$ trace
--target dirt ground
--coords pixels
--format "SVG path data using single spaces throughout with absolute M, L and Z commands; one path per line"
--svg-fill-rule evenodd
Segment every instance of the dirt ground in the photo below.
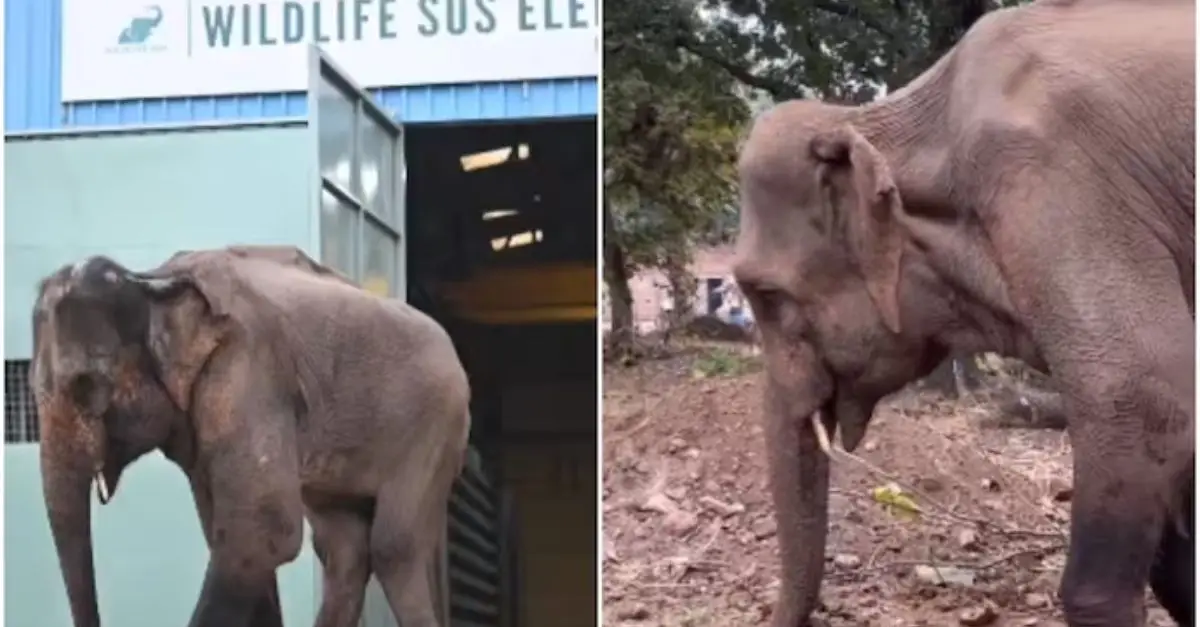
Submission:
M 888 627 L 972 625 L 1064 627 L 1056 590 L 1063 563 L 1071 470 L 1069 446 L 1062 431 L 981 427 L 991 408 L 974 401 L 949 402 L 924 393 L 904 392 L 878 409 L 866 439 L 852 457 L 839 456 L 833 463 L 827 565 L 818 622 L 831 627 Z M 604 622 L 605 626 L 726 627 L 767 624 L 779 585 L 774 519 L 766 487 L 756 359 L 733 349 L 708 346 L 630 367 L 610 366 L 604 378 Z M 1154 605 L 1148 626 L 1166 627 L 1174 624 Z M 905 514 L 906 497 L 921 509 L 920 514 Z

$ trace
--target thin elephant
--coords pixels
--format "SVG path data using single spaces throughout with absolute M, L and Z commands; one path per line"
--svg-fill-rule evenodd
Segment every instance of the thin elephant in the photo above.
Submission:
M 463 463 L 470 424 L 468 379 L 447 333 L 431 318 L 399 301 L 377 298 L 292 247 L 242 247 L 179 253 L 150 273 L 135 273 L 104 257 L 92 257 L 61 269 L 43 281 L 33 317 L 35 352 L 31 376 L 42 426 L 41 461 L 47 512 L 76 627 L 99 627 L 90 527 L 90 486 L 95 483 L 102 504 L 115 495 L 123 470 L 143 454 L 158 448 L 187 474 L 211 557 L 190 627 L 282 627 L 275 573 L 299 554 L 305 517 L 312 526 L 314 547 L 324 569 L 323 597 L 316 626 L 353 627 L 359 621 L 369 574 L 378 577 L 396 619 L 407 627 L 439 626 L 427 573 L 446 522 L 446 500 Z
M 765 344 L 765 431 L 782 566 L 782 590 L 772 618 L 774 627 L 805 626 L 818 603 L 827 530 L 829 470 L 825 444 L 837 433 L 848 451 L 860 444 L 875 406 L 886 395 L 927 374 L 948 355 L 997 351 L 1051 373 L 1065 400 L 1074 455 L 1074 488 L 1068 557 L 1059 592 L 1070 627 L 1143 625 L 1146 583 L 1177 623 L 1193 625 L 1194 338 L 1194 2 L 1185 0 L 1046 2 L 992 12 L 977 22 L 956 47 L 912 83 L 875 103 L 856 108 L 811 101 L 782 102 L 756 120 L 739 156 L 741 215 L 735 276 L 751 304 Z

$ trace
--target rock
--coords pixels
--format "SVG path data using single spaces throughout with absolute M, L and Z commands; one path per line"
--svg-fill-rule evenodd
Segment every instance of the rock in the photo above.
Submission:
M 677 535 L 681 536 L 691 532 L 699 524 L 698 516 L 682 510 L 678 510 L 667 515 L 663 520 L 663 524 L 666 529 Z
M 1024 596 L 1024 602 L 1027 607 L 1034 609 L 1039 609 L 1048 607 L 1051 605 L 1051 601 L 1048 595 L 1041 593 L 1029 593 Z
M 639 507 L 642 511 L 648 511 L 669 514 L 678 510 L 678 506 L 666 495 L 659 492 L 655 492 L 648 497 Z
M 840 568 L 847 569 L 851 569 L 858 568 L 861 564 L 861 560 L 858 556 L 851 554 L 837 554 L 833 560 L 834 564 Z
M 686 495 L 686 487 L 675 487 L 667 488 L 664 492 L 667 496 L 676 501 L 682 500 Z
M 777 531 L 776 521 L 772 518 L 763 518 L 754 524 L 752 531 L 755 540 L 764 540 L 775 535 Z
M 937 493 L 944 490 L 944 485 L 941 480 L 931 477 L 922 477 L 917 482 L 919 487 L 924 491 L 928 493 Z
M 618 620 L 644 621 L 650 617 L 650 611 L 644 606 L 639 605 L 627 607 L 620 609 L 615 613 Z
M 970 627 L 981 627 L 993 624 L 998 618 L 998 614 L 995 608 L 989 604 L 969 608 L 960 612 L 958 618 L 960 624 Z
M 978 535 L 975 530 L 968 528 L 960 529 L 956 538 L 958 546 L 962 549 L 970 551 L 976 551 L 980 548 Z
M 969 569 L 947 566 L 936 567 L 928 565 L 916 565 L 913 570 L 913 574 L 918 580 L 935 585 L 951 585 L 968 587 L 974 585 L 976 577 L 975 571 Z
M 730 517 L 745 511 L 745 506 L 739 503 L 725 503 L 711 496 L 706 496 L 700 497 L 700 503 L 723 517 Z
M 993 479 L 989 478 L 981 480 L 981 488 L 989 492 L 999 492 L 1001 488 L 999 483 Z

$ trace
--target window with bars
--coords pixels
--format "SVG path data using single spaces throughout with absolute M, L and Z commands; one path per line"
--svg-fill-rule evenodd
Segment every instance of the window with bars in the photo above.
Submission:
M 31 360 L 5 360 L 5 443 L 30 443 L 39 441 L 40 432 L 35 403 L 29 380 Z

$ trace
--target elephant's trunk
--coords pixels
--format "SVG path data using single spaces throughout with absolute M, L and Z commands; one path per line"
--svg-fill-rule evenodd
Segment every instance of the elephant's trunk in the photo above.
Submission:
M 822 448 L 823 432 L 819 438 L 814 425 L 823 422 L 826 434 L 834 428 L 832 417 L 814 408 L 811 413 L 798 415 L 790 411 L 807 404 L 780 401 L 769 402 L 766 430 L 771 484 L 778 526 L 777 530 L 782 570 L 780 595 L 772 621 L 773 627 L 806 627 L 811 614 L 818 607 L 820 586 L 823 577 L 828 515 L 829 458 Z
M 52 534 L 71 609 L 75 627 L 100 627 L 97 599 L 91 529 L 90 487 L 97 476 L 91 453 L 78 454 L 72 450 L 78 440 L 63 440 L 56 436 L 56 429 L 47 428 L 43 433 L 41 449 L 41 467 L 45 502 Z M 50 427 L 53 421 L 45 421 L 46 426 Z

